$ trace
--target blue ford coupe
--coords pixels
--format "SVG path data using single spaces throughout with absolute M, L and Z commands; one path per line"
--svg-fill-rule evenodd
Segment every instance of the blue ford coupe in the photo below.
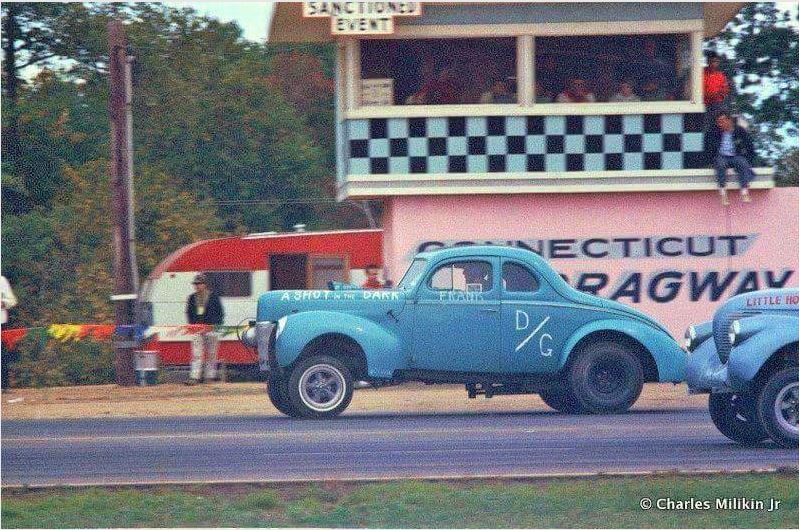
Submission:
M 686 345 L 691 354 L 687 370 L 687 381 L 690 391 L 696 393 L 709 393 L 709 405 L 711 417 L 718 430 L 729 438 L 743 444 L 754 444 L 770 438 L 778 444 L 787 447 L 799 447 L 799 288 L 758 291 L 732 297 L 715 313 L 713 321 L 690 327 L 686 333 Z
M 351 401 L 355 381 L 363 381 L 375 387 L 412 381 L 465 384 L 469 397 L 509 394 L 539 394 L 548 405 L 562 412 L 615 413 L 626 411 L 638 398 L 645 382 L 683 382 L 686 355 L 661 324 L 622 304 L 582 293 L 570 287 L 545 261 L 533 252 L 506 247 L 468 246 L 418 254 L 395 290 L 274 291 L 260 296 L 255 324 L 243 334 L 245 343 L 257 347 L 262 370 L 268 371 L 268 394 L 276 408 L 293 417 L 325 418 L 340 414 Z

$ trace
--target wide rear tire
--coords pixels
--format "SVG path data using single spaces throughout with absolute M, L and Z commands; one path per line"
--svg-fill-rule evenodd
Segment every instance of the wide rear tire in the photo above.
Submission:
M 558 386 L 542 391 L 539 395 L 545 404 L 557 411 L 566 414 L 578 414 L 582 413 L 582 409 L 578 401 L 570 391 L 566 385 L 558 385 Z
M 719 393 L 709 395 L 709 410 L 713 423 L 722 434 L 728 438 L 743 445 L 755 445 L 765 440 L 768 436 L 757 416 L 756 403 L 756 397 L 750 394 Z
M 354 382 L 349 368 L 338 358 L 322 355 L 310 357 L 299 362 L 293 369 L 289 378 L 287 393 L 291 409 L 297 417 L 316 419 L 332 418 L 344 411 L 349 404 L 353 396 Z
M 757 405 L 757 416 L 767 435 L 780 446 L 787 448 L 799 448 L 799 368 L 788 368 L 771 375 L 761 390 Z
M 589 344 L 575 352 L 576 358 L 568 370 L 567 381 L 571 393 L 585 412 L 597 414 L 613 414 L 626 412 L 637 400 L 643 388 L 644 378 L 643 368 L 637 356 L 623 345 L 608 341 L 598 341 Z
M 270 400 L 273 405 L 281 413 L 292 417 L 296 415 L 290 404 L 287 392 L 287 381 L 283 378 L 274 373 L 270 373 L 267 382 L 267 393 Z

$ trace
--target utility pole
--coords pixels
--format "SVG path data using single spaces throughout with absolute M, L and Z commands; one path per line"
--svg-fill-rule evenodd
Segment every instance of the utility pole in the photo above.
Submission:
M 134 216 L 132 198 L 132 123 L 130 111 L 131 98 L 130 69 L 127 53 L 127 42 L 122 23 L 117 20 L 108 23 L 109 47 L 110 92 L 109 107 L 111 139 L 110 144 L 110 175 L 113 203 L 113 232 L 115 292 L 111 299 L 115 302 L 115 319 L 118 326 L 135 324 L 135 308 L 138 286 L 134 248 Z M 135 343 L 131 335 L 115 345 L 115 365 L 116 383 L 123 386 L 135 385 L 134 352 Z

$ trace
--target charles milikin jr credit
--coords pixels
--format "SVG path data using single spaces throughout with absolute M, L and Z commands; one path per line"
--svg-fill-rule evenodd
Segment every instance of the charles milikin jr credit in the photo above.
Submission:
M 774 498 L 760 499 L 741 497 L 724 497 L 709 499 L 700 499 L 692 497 L 687 499 L 678 499 L 670 497 L 655 498 L 645 497 L 640 499 L 640 508 L 644 510 L 675 511 L 708 511 L 712 510 L 725 511 L 754 511 L 773 512 L 780 509 L 782 501 Z

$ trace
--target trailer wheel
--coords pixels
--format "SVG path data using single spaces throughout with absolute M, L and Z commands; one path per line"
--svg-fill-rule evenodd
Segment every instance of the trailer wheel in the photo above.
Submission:
M 717 393 L 709 395 L 709 410 L 713 423 L 721 433 L 730 439 L 744 445 L 755 445 L 767 438 L 767 434 L 758 419 L 755 404 L 755 396 L 749 394 Z
M 287 416 L 296 416 L 291 406 L 287 393 L 287 381 L 283 378 L 276 374 L 270 373 L 267 380 L 267 393 L 270 400 L 273 405 L 278 411 Z
M 582 408 L 577 400 L 566 385 L 558 385 L 558 386 L 542 391 L 539 395 L 546 405 L 559 412 L 566 414 L 579 414 L 583 412 Z
M 780 446 L 788 448 L 799 448 L 799 368 L 790 368 L 778 372 L 770 376 L 760 393 L 757 406 L 757 416 L 769 437 Z
M 567 378 L 570 391 L 584 411 L 597 414 L 620 413 L 626 412 L 637 400 L 643 388 L 644 378 L 643 368 L 637 356 L 622 345 L 612 341 L 595 341 L 575 352 L 577 356 L 569 370 Z
M 353 379 L 350 371 L 344 363 L 335 357 L 321 355 L 310 357 L 298 363 L 291 372 L 288 383 L 288 396 L 290 405 L 297 417 L 319 419 L 335 417 L 346 409 L 353 397 Z

